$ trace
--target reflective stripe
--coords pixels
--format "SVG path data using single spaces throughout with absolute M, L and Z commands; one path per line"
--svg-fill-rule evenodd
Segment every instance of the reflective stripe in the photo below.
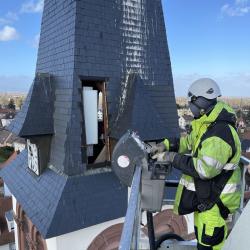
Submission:
M 219 170 L 223 169 L 223 167 L 224 165 L 220 163 L 220 162 L 213 158 L 208 156 L 203 156 L 203 158 L 202 158 L 207 165 L 215 167 L 218 171 Z
M 230 163 L 229 163 L 225 165 L 223 169 L 226 170 L 235 170 L 238 166 L 238 164 Z
M 196 170 L 199 175 L 201 179 L 207 179 L 206 173 L 203 167 L 203 163 L 202 160 L 198 159 L 197 161 L 197 165 Z
M 225 170 L 233 170 L 237 168 L 238 164 L 231 163 L 227 163 L 226 165 L 221 164 L 220 162 L 215 159 L 214 159 L 211 157 L 207 156 L 203 156 L 203 158 L 202 158 L 205 162 L 207 164 L 211 166 L 213 166 L 217 169 L 220 170 L 224 169 Z
M 202 159 L 207 165 L 215 167 L 218 170 L 223 170 L 221 169 L 228 170 L 235 170 L 238 166 L 238 164 L 232 163 L 228 163 L 224 165 L 220 163 L 220 162 L 215 159 L 214 159 L 211 157 L 207 156 L 203 156 Z
M 241 191 L 241 185 L 239 184 L 226 184 L 222 192 L 222 194 L 225 194 L 234 193 L 238 191 Z
M 193 182 L 190 182 L 183 178 L 181 178 L 179 183 L 184 186 L 185 186 L 187 190 L 194 191 L 195 193 L 196 189 L 195 191 L 195 186 Z
M 226 184 L 222 192 L 222 194 L 227 194 L 234 193 L 241 190 L 241 185 L 239 184 Z M 187 179 L 181 178 L 180 180 L 180 184 L 184 186 L 185 186 L 186 189 L 194 192 L 196 191 L 194 183 L 186 180 Z

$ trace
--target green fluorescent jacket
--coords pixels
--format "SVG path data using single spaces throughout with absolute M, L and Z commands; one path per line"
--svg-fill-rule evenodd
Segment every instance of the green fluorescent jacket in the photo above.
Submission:
M 222 170 L 233 170 L 233 174 L 228 181 L 220 195 L 220 198 L 223 203 L 230 211 L 232 213 L 239 207 L 241 194 L 241 171 L 239 165 L 241 153 L 241 143 L 234 127 L 236 119 L 234 111 L 230 106 L 222 102 L 218 102 L 212 111 L 208 115 L 204 115 L 200 118 L 193 121 L 192 124 L 192 130 L 190 134 L 180 139 L 178 147 L 171 142 L 171 140 L 166 139 L 164 142 L 168 150 L 178 150 L 179 154 L 175 156 L 173 164 L 174 167 L 182 171 L 183 174 L 179 183 L 175 199 L 174 212 L 178 214 L 184 214 L 189 212 L 186 208 L 188 204 L 193 201 L 190 199 L 192 192 L 196 192 L 194 182 L 194 178 L 199 178 L 203 180 L 208 180 L 221 174 Z M 203 134 L 207 131 L 205 138 L 202 138 Z M 183 155 L 185 154 L 191 152 L 191 156 Z M 208 128 L 213 123 L 213 127 L 208 129 Z

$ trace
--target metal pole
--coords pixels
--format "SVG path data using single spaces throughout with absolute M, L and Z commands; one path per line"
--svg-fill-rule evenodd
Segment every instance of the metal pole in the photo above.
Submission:
M 154 226 L 153 221 L 153 216 L 151 212 L 147 212 L 146 215 L 147 213 L 147 220 L 148 234 L 149 240 L 150 250 L 156 250 L 155 245 L 156 245 L 155 238 Z
M 136 225 L 136 219 L 138 208 L 138 199 L 140 198 L 140 194 L 141 174 L 141 167 L 136 167 L 136 168 L 132 184 L 131 190 L 128 207 L 126 215 L 122 233 L 120 243 L 119 250 L 131 250 L 131 243 L 133 243 L 133 238 L 135 232 L 137 237 L 138 228 L 136 228 L 140 225 Z M 134 239 L 137 241 L 140 239 Z M 136 244 L 137 246 L 137 242 L 135 242 Z

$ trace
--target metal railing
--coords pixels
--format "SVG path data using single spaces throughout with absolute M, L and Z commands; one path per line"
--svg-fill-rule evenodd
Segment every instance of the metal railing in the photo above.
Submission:
M 244 206 L 244 193 L 246 188 L 245 175 L 246 171 L 247 171 L 245 166 L 243 169 L 242 167 L 242 183 L 241 190 L 242 194 L 241 198 L 240 207 L 236 213 L 234 214 L 233 221 L 233 226 L 236 223 L 243 210 Z M 250 159 L 246 158 L 245 156 L 241 156 L 240 163 L 243 167 L 244 166 L 250 165 Z
M 133 178 L 130 195 L 128 206 L 125 219 L 123 230 L 120 242 L 119 250 L 128 250 L 132 249 L 135 250 L 139 249 L 140 236 L 141 220 L 141 183 L 142 167 L 137 167 Z M 239 216 L 243 208 L 243 204 L 245 187 L 245 180 L 244 176 L 245 174 L 246 168 L 243 168 L 242 175 L 242 189 L 243 195 L 242 194 Z M 166 181 L 165 184 L 166 187 L 177 187 L 179 181 Z M 243 156 L 242 155 L 240 163 L 245 166 L 250 164 L 250 160 Z M 236 223 L 237 218 L 234 222 Z
M 139 240 L 140 226 L 140 219 L 141 211 L 140 207 L 141 197 L 140 198 L 141 178 L 142 169 L 141 167 L 137 167 L 135 171 L 132 183 L 129 201 L 128 208 L 126 214 L 123 230 L 120 243 L 119 250 L 123 250 L 138 249 Z

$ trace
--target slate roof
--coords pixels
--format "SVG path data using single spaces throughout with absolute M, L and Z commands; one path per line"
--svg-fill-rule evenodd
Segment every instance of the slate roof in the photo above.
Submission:
M 31 87 L 27 97 L 24 103 L 20 112 L 16 116 L 14 120 L 7 128 L 10 131 L 21 137 L 24 137 L 36 135 L 45 135 L 54 133 L 53 121 L 54 101 L 54 89 L 51 77 L 46 74 L 37 74 Z
M 161 139 L 167 137 L 169 132 L 167 127 L 159 112 L 160 108 L 158 109 L 156 104 L 150 95 L 150 90 L 144 85 L 144 81 L 136 74 L 131 74 L 128 79 L 124 93 L 126 93 L 125 99 L 121 101 L 119 108 L 120 112 L 115 122 L 112 126 L 111 137 L 118 139 L 125 134 L 127 130 L 131 130 L 137 132 L 142 140 L 147 141 Z M 171 111 L 173 109 L 170 107 Z
M 63 175 L 59 175 L 48 168 L 40 177 L 31 174 L 27 167 L 27 150 L 24 150 L 18 157 L 7 166 L 0 171 L 0 175 L 24 210 L 27 215 L 31 220 L 45 239 L 68 233 L 94 225 L 107 221 L 122 217 L 125 215 L 127 204 L 127 189 L 121 185 L 113 173 L 105 173 L 96 175 L 68 177 Z

